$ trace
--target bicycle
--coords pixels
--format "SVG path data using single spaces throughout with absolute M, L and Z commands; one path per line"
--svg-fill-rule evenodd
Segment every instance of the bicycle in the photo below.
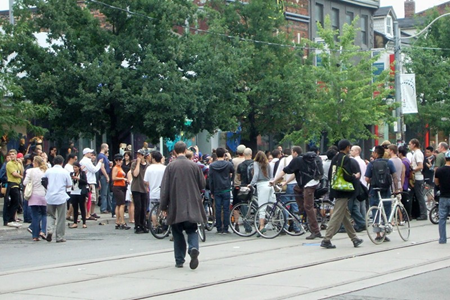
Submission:
M 167 218 L 162 212 L 159 208 L 159 203 L 156 203 L 153 207 L 150 212 L 148 223 L 150 231 L 153 236 L 158 239 L 163 239 L 169 235 L 171 230 L 171 226 L 167 224 Z M 198 223 L 197 232 L 201 241 L 204 242 L 206 241 L 206 235 L 205 228 L 206 226 L 202 223 Z
M 208 197 L 206 197 L 205 193 L 202 193 L 203 204 L 207 218 L 205 225 L 206 230 L 210 231 L 214 228 L 215 224 L 215 210 L 212 202 L 210 198 Z
M 259 235 L 265 238 L 270 239 L 274 238 L 279 235 L 283 231 L 287 234 L 293 236 L 299 236 L 305 233 L 306 231 L 303 225 L 302 217 L 296 213 L 291 211 L 291 205 L 296 204 L 295 200 L 289 201 L 285 203 L 283 202 L 277 196 L 276 202 L 269 202 L 264 204 L 259 207 L 255 214 L 254 223 L 255 228 Z M 275 185 L 272 187 L 275 194 L 281 194 L 281 188 Z M 259 219 L 264 219 L 264 225 L 262 229 L 260 229 Z M 293 231 L 288 230 L 291 225 L 294 229 Z M 290 224 L 289 228 L 287 224 Z
M 387 235 L 393 232 L 395 226 L 402 240 L 407 241 L 410 235 L 410 221 L 406 210 L 398 197 L 395 197 L 401 193 L 394 193 L 391 198 L 382 198 L 378 187 L 373 189 L 378 193 L 379 202 L 378 206 L 372 206 L 368 211 L 366 215 L 366 223 L 367 233 L 371 241 L 376 245 L 383 243 Z M 387 219 L 383 203 L 388 201 L 392 203 L 392 209 L 389 218 Z
M 258 208 L 258 202 L 257 197 L 254 192 L 253 188 L 248 188 L 250 193 L 252 193 L 251 200 L 247 202 L 240 202 L 233 206 L 230 212 L 230 223 L 232 231 L 236 234 L 243 237 L 249 237 L 255 235 L 256 231 L 254 224 L 255 215 Z M 241 191 L 248 189 L 245 187 L 241 187 Z M 236 220 L 235 214 L 240 215 Z M 245 230 L 241 233 L 241 228 Z
M 436 203 L 433 186 L 427 183 L 424 183 L 422 187 L 422 192 L 424 196 L 426 204 L 427 210 L 428 211 L 429 211 L 434 207 Z M 426 178 L 425 177 L 425 181 L 427 181 L 430 179 Z

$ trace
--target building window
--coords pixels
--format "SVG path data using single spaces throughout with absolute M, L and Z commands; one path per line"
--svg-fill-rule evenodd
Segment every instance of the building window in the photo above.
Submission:
M 335 8 L 332 8 L 331 19 L 332 30 L 336 30 L 340 29 L 339 24 L 339 10 Z
M 386 32 L 387 34 L 391 34 L 392 36 L 392 18 L 389 16 L 387 16 L 386 21 Z
M 368 45 L 368 16 L 366 15 L 362 15 L 361 18 L 361 36 L 362 44 L 367 45 Z
M 347 24 L 351 24 L 353 22 L 354 18 L 354 13 L 352 12 L 346 12 L 346 22 Z
M 324 9 L 322 4 L 317 4 L 316 2 L 316 17 L 316 31 L 318 28 L 317 23 L 320 23 L 323 28 L 324 24 Z

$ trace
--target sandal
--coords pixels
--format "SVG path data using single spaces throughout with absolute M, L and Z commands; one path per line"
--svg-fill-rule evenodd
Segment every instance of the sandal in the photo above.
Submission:
M 75 223 L 76 224 L 72 224 L 71 226 L 68 227 L 72 229 L 73 229 L 78 227 L 79 226 Z
M 43 238 L 41 239 L 46 239 L 46 236 L 42 231 L 39 235 L 39 237 Z
M 33 238 L 33 241 L 39 241 L 39 238 Z
M 88 218 L 87 219 L 87 220 L 91 220 L 96 221 L 97 219 L 95 217 L 91 216 Z
M 83 224 L 82 228 L 85 228 L 83 229 L 87 228 L 87 225 L 86 224 Z

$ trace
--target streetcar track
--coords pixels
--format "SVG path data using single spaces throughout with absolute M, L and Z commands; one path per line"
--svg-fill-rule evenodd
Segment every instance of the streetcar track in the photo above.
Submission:
M 341 260 L 371 255 L 405 248 L 417 246 L 437 241 L 435 239 L 406 244 L 386 249 L 376 249 L 364 253 L 340 256 L 329 259 L 274 270 L 252 274 L 230 279 L 225 279 L 172 290 L 170 291 L 164 291 L 128 299 L 133 300 L 145 299 L 147 298 L 175 294 L 197 289 L 204 288 L 226 284 L 231 282 L 242 281 L 274 274 L 287 272 L 326 264 Z M 19 270 L 1 273 L 0 277 L 5 276 L 31 272 L 72 267 L 79 267 L 91 264 L 130 259 L 141 257 L 152 256 L 167 253 L 173 253 L 173 249 L 168 249 L 155 251 L 138 254 L 133 254 L 81 262 L 62 265 Z M 161 267 L 148 268 L 137 270 L 100 276 L 93 278 L 82 279 L 70 282 L 71 284 L 76 283 L 81 283 L 93 280 L 99 280 L 111 277 L 120 276 L 124 276 L 141 272 L 154 271 L 169 268 L 168 266 L 159 266 Z M 261 253 L 261 250 L 230 255 L 214 258 L 202 260 L 202 262 L 214 261 L 251 255 Z M 41 285 L 37 287 L 24 288 L 14 291 L 0 292 L 0 295 L 19 292 L 22 292 L 50 287 L 66 285 L 68 283 L 61 283 L 45 285 Z M 244 239 L 238 238 L 239 239 L 229 240 L 212 244 L 205 244 L 201 246 L 206 248 L 233 243 L 245 243 L 255 240 L 251 238 Z M 277 251 L 302 246 L 302 242 L 295 244 L 264 250 L 263 252 Z M 298 293 L 294 295 L 313 293 L 317 290 L 312 290 L 302 293 Z M 348 238 L 343 236 L 342 238 L 335 238 L 335 240 L 342 240 Z M 422 227 L 430 224 L 414 226 L 417 227 Z M 408 268 L 418 267 L 417 265 Z
M 226 279 L 190 286 L 185 288 L 173 289 L 169 291 L 164 291 L 131 298 L 126 298 L 130 300 L 138 300 L 181 293 L 198 289 L 211 287 L 239 281 L 243 281 L 256 278 L 282 273 L 323 265 L 341 260 L 367 256 L 395 250 L 417 246 L 433 242 L 437 239 L 427 240 L 428 241 L 417 242 L 413 244 L 404 245 L 386 249 L 369 251 L 361 254 L 353 254 L 341 256 L 305 264 L 288 267 L 276 270 L 272 270 L 255 274 L 252 274 L 239 277 L 235 277 L 231 279 Z M 310 293 L 312 293 L 308 291 L 292 294 L 291 296 Z M 323 289 L 323 287 L 316 289 L 312 292 Z M 429 261 L 423 263 L 424 265 L 431 263 Z M 361 280 L 359 279 L 353 281 L 355 282 Z M 321 249 L 325 252 L 327 250 Z M 450 259 L 449 255 L 447 259 Z M 332 285 L 333 288 L 335 285 Z

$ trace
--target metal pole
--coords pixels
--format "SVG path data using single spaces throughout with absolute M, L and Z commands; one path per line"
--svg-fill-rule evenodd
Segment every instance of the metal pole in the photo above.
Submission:
M 14 19 L 13 10 L 14 0 L 9 0 L 9 12 L 10 24 L 14 25 Z
M 400 80 L 401 76 L 402 67 L 401 60 L 401 51 L 400 32 L 398 22 L 394 20 L 394 40 L 395 62 L 395 97 L 396 101 L 399 105 L 396 111 L 397 122 L 398 130 L 397 135 L 397 139 L 404 141 L 403 123 L 402 112 L 401 84 Z

